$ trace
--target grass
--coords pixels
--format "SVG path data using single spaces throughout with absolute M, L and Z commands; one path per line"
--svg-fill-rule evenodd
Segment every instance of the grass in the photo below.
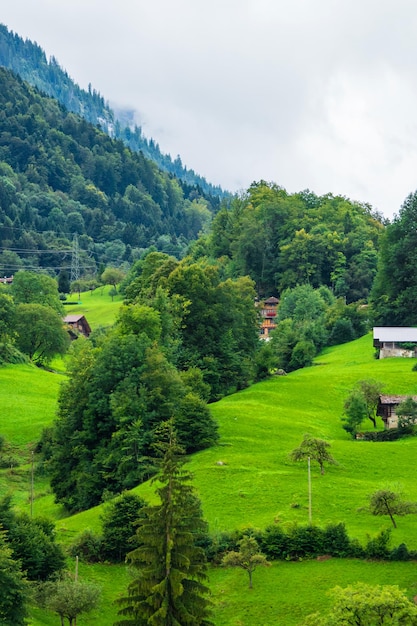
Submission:
M 324 611 L 330 607 L 331 600 L 327 595 L 328 590 L 337 585 L 344 586 L 358 582 L 370 582 L 374 584 L 397 584 L 408 591 L 410 598 L 417 593 L 415 563 L 375 563 L 352 560 L 335 559 L 322 562 L 313 561 L 273 563 L 270 568 L 258 568 L 254 574 L 254 588 L 249 591 L 247 573 L 239 569 L 210 568 L 208 573 L 213 605 L 213 620 L 216 626 L 296 626 L 307 614 L 317 611 Z M 111 626 L 117 618 L 117 606 L 114 601 L 126 592 L 130 577 L 124 566 L 96 565 L 86 566 L 81 563 L 79 569 L 80 580 L 97 582 L 103 590 L 101 607 L 90 614 L 80 616 L 77 620 L 78 626 L 91 626 L 95 624 L 102 626 Z M 31 612 L 30 626 L 51 626 L 57 623 L 57 617 L 46 611 L 35 609 Z
M 305 432 L 330 441 L 332 454 L 338 462 L 321 476 L 318 467 L 312 467 L 313 522 L 319 525 L 343 521 L 350 536 L 363 542 L 389 525 L 389 519 L 374 517 L 362 510 L 371 492 L 386 485 L 402 489 L 409 500 L 417 501 L 417 487 L 414 468 L 417 451 L 417 438 L 378 443 L 351 440 L 342 428 L 340 419 L 345 397 L 359 379 L 373 378 L 386 384 L 385 393 L 416 394 L 417 375 L 412 369 L 414 359 L 389 359 L 378 361 L 373 358 L 372 337 L 368 335 L 352 343 L 326 350 L 316 360 L 314 366 L 280 377 L 274 377 L 211 405 L 212 413 L 219 423 L 220 441 L 218 446 L 191 456 L 189 464 L 211 533 L 248 527 L 262 528 L 278 522 L 284 526 L 308 522 L 307 468 L 305 463 L 292 463 L 288 455 L 301 441 Z M 328 606 L 327 590 L 337 584 L 345 585 L 359 580 L 395 584 L 405 588 L 410 596 L 415 594 L 415 564 L 332 560 L 325 562 L 277 563 L 268 569 L 261 568 L 255 572 L 255 589 L 249 594 L 246 588 L 245 573 L 239 570 L 211 569 L 210 578 L 217 626 L 227 625 L 298 624 L 306 614 Z M 42 428 L 52 422 L 60 376 L 25 366 L 11 366 L 0 370 L 0 433 L 24 449 L 33 444 Z M 66 545 L 79 533 L 87 528 L 99 531 L 102 506 L 68 518 L 54 502 L 45 477 L 38 476 L 35 482 L 37 497 L 34 504 L 35 514 L 47 513 L 55 518 L 58 538 Z M 101 576 L 107 599 L 114 598 L 127 587 L 125 569 L 100 565 L 85 569 L 85 576 Z M 16 493 L 17 505 L 27 510 L 28 465 L 11 475 L 0 471 L 0 488 L 12 487 Z M 410 515 L 397 520 L 398 528 L 392 531 L 392 546 L 405 542 L 410 549 L 417 549 L 415 517 Z M 134 490 L 151 502 L 155 498 L 152 486 L 148 482 Z M 46 615 L 37 615 L 35 625 L 54 623 Z M 86 617 L 79 620 L 80 625 L 94 623 L 94 618 Z M 104 614 L 115 614 L 106 599 Z M 100 301 L 101 295 L 91 294 L 92 301 Z M 113 623 L 104 617 L 99 624 Z M 25 405 L 33 407 L 29 415 Z
M 309 614 L 317 611 L 324 612 L 330 608 L 331 600 L 327 595 L 328 590 L 337 585 L 344 586 L 359 582 L 375 584 L 397 584 L 402 588 L 407 589 L 410 598 L 417 592 L 415 569 L 415 563 L 402 563 L 366 562 L 353 560 L 337 559 L 325 561 L 283 562 L 273 563 L 271 568 L 258 568 L 253 575 L 254 588 L 249 591 L 247 574 L 243 570 L 235 569 L 226 571 L 221 568 L 210 570 L 210 584 L 214 606 L 214 623 L 218 626 L 296 626 Z
M 59 386 L 62 380 L 62 376 L 39 369 L 32 365 L 12 365 L 0 368 L 0 432 L 9 441 L 17 446 L 26 446 L 29 450 L 38 439 L 43 428 L 51 424 L 55 414 Z
M 329 467 L 323 477 L 316 466 L 312 468 L 313 520 L 316 524 L 344 521 L 351 536 L 365 541 L 367 534 L 376 534 L 386 521 L 358 511 L 367 501 L 368 494 L 386 484 L 403 488 L 409 499 L 417 500 L 417 487 L 414 474 L 414 461 L 417 450 L 417 438 L 384 443 L 352 441 L 342 428 L 340 418 L 345 397 L 357 380 L 371 377 L 386 383 L 386 393 L 414 393 L 417 375 L 410 370 L 414 362 L 406 359 L 388 359 L 380 362 L 373 359 L 372 340 L 370 335 L 355 342 L 326 351 L 313 366 L 284 377 L 276 377 L 222 400 L 210 407 L 220 426 L 220 445 L 194 456 L 190 462 L 190 469 L 194 472 L 196 485 L 203 503 L 204 512 L 212 531 L 251 526 L 261 528 L 276 522 L 287 524 L 294 522 L 307 523 L 308 517 L 307 466 L 303 463 L 292 463 L 288 455 L 301 441 L 305 432 L 330 441 L 332 453 L 340 465 Z M 397 543 L 407 540 L 409 547 L 417 548 L 417 538 L 413 531 L 414 517 L 401 518 L 392 540 Z
M 124 298 L 119 295 L 115 296 L 113 301 L 109 293 L 113 286 L 106 285 L 98 288 L 92 291 L 80 293 L 80 301 L 78 301 L 78 294 L 74 294 L 69 298 L 65 307 L 65 315 L 82 313 L 86 318 L 92 330 L 102 327 L 106 327 L 112 325 Z M 73 302 L 73 304 L 68 303 Z

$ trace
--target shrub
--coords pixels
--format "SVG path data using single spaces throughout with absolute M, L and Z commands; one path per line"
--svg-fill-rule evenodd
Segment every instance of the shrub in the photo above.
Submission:
M 413 427 L 410 425 L 399 428 L 394 428 L 381 431 L 373 432 L 365 432 L 361 434 L 362 439 L 368 441 L 392 441 L 397 440 L 403 437 L 413 435 Z
M 87 563 L 96 563 L 101 561 L 102 557 L 102 538 L 91 531 L 92 530 L 87 529 L 80 534 L 68 549 L 69 554 L 74 557 L 78 556 L 83 561 Z
M 233 551 L 238 551 L 239 547 L 239 542 L 242 538 L 242 533 L 238 531 L 234 531 L 230 532 L 223 532 L 210 536 L 210 541 L 207 541 L 206 545 L 202 546 L 206 553 L 207 560 L 217 565 L 221 563 L 222 559 L 226 552 Z
M 17 349 L 13 344 L 6 342 L 0 342 L 0 365 L 7 364 L 17 364 L 24 363 L 28 362 L 28 358 Z
M 290 560 L 297 560 L 303 558 L 315 557 L 324 553 L 324 542 L 325 532 L 318 527 L 312 525 L 302 526 L 294 525 L 288 533 L 288 549 L 286 558 Z
M 324 529 L 323 546 L 323 552 L 335 557 L 345 558 L 351 556 L 356 556 L 357 547 L 352 545 L 351 541 L 348 536 L 345 526 L 342 522 L 338 524 L 330 524 Z
M 313 342 L 309 340 L 301 340 L 296 343 L 293 349 L 291 354 L 290 365 L 289 363 L 291 369 L 297 369 L 309 366 L 311 365 L 315 356 L 317 352 L 316 348 Z
M 260 542 L 261 551 L 270 559 L 285 559 L 288 553 L 288 538 L 284 531 L 277 525 L 271 525 L 266 528 Z
M 412 558 L 405 543 L 401 543 L 401 544 L 392 550 L 390 556 L 390 560 L 397 561 L 408 561 Z
M 375 538 L 369 538 L 365 547 L 365 557 L 369 559 L 380 560 L 388 560 L 390 557 L 389 543 L 391 534 L 391 529 L 385 529 L 380 532 Z

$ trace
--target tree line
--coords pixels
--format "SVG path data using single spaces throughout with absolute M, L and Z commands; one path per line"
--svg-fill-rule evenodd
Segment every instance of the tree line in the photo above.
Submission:
M 345 298 L 348 303 L 368 299 L 376 271 L 380 237 L 384 229 L 384 218 L 368 205 L 354 202 L 344 197 L 330 194 L 319 196 L 308 190 L 292 194 L 276 184 L 260 181 L 252 184 L 248 190 L 232 201 L 230 208 L 224 206 L 215 217 L 207 244 L 213 256 L 223 258 L 230 272 L 248 275 L 254 280 L 260 297 L 282 293 L 285 289 L 306 283 L 316 288 L 323 285 L 329 287 L 336 296 Z

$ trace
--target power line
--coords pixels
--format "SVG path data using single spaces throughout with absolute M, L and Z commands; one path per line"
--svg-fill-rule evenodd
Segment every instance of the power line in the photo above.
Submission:
M 4 248 L 0 248 L 0 252 L 6 251 L 10 251 L 15 252 L 18 254 L 59 254 L 68 255 L 72 253 L 72 249 L 64 249 L 60 250 L 54 249 L 49 250 L 39 249 L 28 249 L 8 247 Z

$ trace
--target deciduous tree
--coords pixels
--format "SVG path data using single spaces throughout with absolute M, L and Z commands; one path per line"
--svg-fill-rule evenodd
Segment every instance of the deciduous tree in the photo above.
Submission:
M 69 345 L 69 337 L 64 328 L 62 320 L 58 314 L 50 307 L 39 304 L 18 304 L 16 309 L 14 329 L 16 333 L 16 345 L 20 351 L 27 355 L 35 362 L 42 364 L 48 363 L 54 356 L 65 353 Z
M 369 510 L 373 515 L 380 516 L 389 516 L 395 529 L 397 526 L 394 515 L 403 516 L 408 514 L 417 513 L 417 503 L 408 502 L 403 499 L 401 494 L 388 489 L 381 489 L 374 492 L 370 497 Z
M 338 464 L 329 452 L 330 445 L 327 441 L 313 437 L 309 434 L 305 434 L 303 440 L 300 445 L 291 452 L 290 456 L 293 461 L 300 461 L 309 458 L 312 460 L 317 462 L 320 467 L 321 474 L 324 474 L 324 463 L 334 464 Z
M 125 275 L 123 271 L 117 268 L 107 267 L 101 276 L 102 283 L 112 285 L 117 292 L 117 286 L 123 279 Z
M 105 508 L 102 518 L 102 549 L 104 558 L 117 562 L 124 561 L 127 553 L 133 550 L 136 544 L 136 523 L 140 515 L 141 510 L 145 504 L 144 500 L 130 492 L 124 492 L 118 497 L 111 501 Z
M 318 613 L 308 616 L 301 626 L 336 626 L 340 624 L 348 626 L 414 626 L 417 622 L 417 608 L 414 603 L 409 600 L 404 592 L 394 585 L 371 585 L 364 583 L 356 583 L 345 588 L 335 587 L 330 593 L 333 599 L 333 605 L 329 614 L 323 616 Z
M 345 416 L 341 418 L 345 423 L 343 427 L 348 432 L 354 437 L 364 418 L 368 418 L 376 429 L 377 406 L 378 408 L 379 398 L 384 386 L 381 382 L 371 379 L 365 379 L 359 381 L 346 399 L 344 406 Z
M 49 307 L 55 311 L 60 316 L 64 315 L 64 308 L 59 298 L 58 287 L 57 281 L 53 278 L 45 274 L 39 274 L 32 272 L 20 270 L 15 275 L 13 281 L 11 290 L 16 304 L 38 304 Z
M 67 619 L 69 626 L 75 626 L 77 618 L 80 614 L 90 612 L 99 605 L 101 589 L 95 584 L 74 580 L 68 576 L 60 580 L 45 583 L 38 588 L 38 603 L 48 609 L 58 614 L 61 621 L 61 626 L 64 626 Z
M 265 556 L 261 553 L 257 542 L 254 537 L 246 536 L 239 541 L 239 551 L 230 551 L 224 556 L 222 562 L 225 567 L 239 567 L 243 569 L 248 573 L 249 581 L 249 588 L 253 589 L 253 573 L 258 566 L 268 566 L 270 565 Z
M 344 430 L 350 434 L 354 439 L 363 421 L 367 415 L 367 409 L 365 400 L 362 393 L 358 389 L 354 389 L 350 394 L 346 400 L 344 406 L 344 415 L 342 416 L 343 426 Z
M 20 568 L 18 563 L 12 557 L 12 552 L 5 538 L 6 532 L 1 530 L 0 532 L 0 623 L 6 626 L 23 626 L 26 624 L 27 610 L 27 600 L 29 592 L 29 588 Z
M 415 426 L 417 422 L 417 403 L 411 396 L 405 400 L 398 406 L 396 411 L 398 418 L 398 426 L 401 428 L 409 426 Z

